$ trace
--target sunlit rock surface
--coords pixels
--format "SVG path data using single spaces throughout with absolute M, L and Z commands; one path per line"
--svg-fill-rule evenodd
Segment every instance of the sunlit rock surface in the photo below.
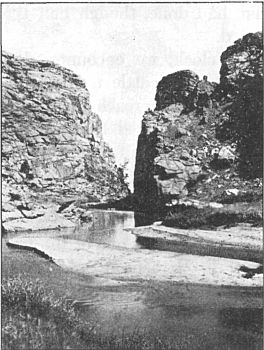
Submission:
M 121 169 L 117 167 L 113 152 L 103 139 L 101 119 L 91 109 L 89 93 L 83 81 L 73 72 L 52 62 L 18 58 L 11 54 L 3 53 L 2 58 L 2 166 L 3 192 L 3 210 L 7 212 L 14 211 L 17 207 L 29 209 L 36 203 L 45 205 L 50 202 L 62 202 L 67 200 L 82 199 L 89 201 L 103 201 L 125 197 L 129 192 Z
M 223 53 L 221 57 L 220 84 L 210 82 L 208 77 L 199 78 L 197 74 L 189 70 L 179 71 L 162 78 L 158 85 L 155 99 L 157 103 L 155 111 L 147 110 L 143 116 L 141 132 L 138 138 L 134 183 L 135 195 L 140 206 L 147 207 L 167 203 L 184 198 L 199 199 L 207 201 L 215 201 L 227 188 L 242 189 L 254 189 L 262 186 L 262 164 L 263 152 L 262 121 L 263 80 L 262 73 L 262 33 L 247 35 L 237 41 Z

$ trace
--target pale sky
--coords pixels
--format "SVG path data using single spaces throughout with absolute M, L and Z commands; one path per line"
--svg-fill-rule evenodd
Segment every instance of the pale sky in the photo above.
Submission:
M 142 116 L 147 109 L 156 107 L 154 99 L 157 85 L 162 77 L 182 69 L 191 69 L 201 77 L 207 74 L 210 81 L 219 81 L 220 59 L 221 53 L 236 40 L 250 32 L 260 31 L 262 27 L 262 3 L 179 4 L 174 4 L 7 4 L 2 5 L 2 32 L 3 50 L 24 57 L 51 60 L 74 71 L 84 80 L 90 93 L 92 110 L 100 115 L 103 123 L 103 133 L 105 141 L 113 148 L 118 164 L 129 159 L 129 169 L 130 183 L 132 184 L 138 133 L 140 133 Z

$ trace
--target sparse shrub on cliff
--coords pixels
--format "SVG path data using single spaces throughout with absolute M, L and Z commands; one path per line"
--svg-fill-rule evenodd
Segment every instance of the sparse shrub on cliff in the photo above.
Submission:
M 117 169 L 117 173 L 118 179 L 121 183 L 124 186 L 128 188 L 129 184 L 128 179 L 128 161 L 125 161 L 124 163 L 120 165 Z M 130 192 L 130 190 L 128 194 L 129 196 Z
M 175 72 L 162 78 L 158 85 L 155 99 L 157 103 L 155 111 L 147 111 L 143 116 L 141 132 L 138 139 L 134 186 L 136 200 L 143 206 L 149 202 L 152 207 L 152 202 L 157 203 L 169 202 L 177 197 L 184 198 L 195 198 L 202 201 L 213 201 L 222 189 L 229 188 L 242 189 L 246 191 L 252 188 L 254 178 L 262 178 L 263 150 L 263 84 L 262 33 L 249 33 L 226 49 L 221 56 L 220 84 L 209 82 L 205 75 L 202 80 L 194 73 L 187 70 Z M 198 176 L 204 173 L 207 178 L 202 179 Z M 250 196 L 245 197 L 247 202 L 251 201 Z
M 243 202 L 249 203 L 262 201 L 263 196 L 262 192 L 262 188 L 259 188 L 259 190 L 250 190 L 243 192 L 243 191 L 237 194 L 238 195 L 233 194 L 229 195 L 224 192 L 220 195 L 214 198 L 215 201 L 219 203 L 225 204 L 229 204 Z

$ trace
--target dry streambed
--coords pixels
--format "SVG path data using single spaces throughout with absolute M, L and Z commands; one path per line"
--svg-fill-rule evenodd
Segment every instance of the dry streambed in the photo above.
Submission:
M 7 246 L 33 250 L 46 257 L 50 257 L 55 263 L 62 267 L 70 270 L 116 281 L 141 280 L 167 281 L 213 285 L 262 287 L 263 274 L 255 274 L 250 278 L 246 278 L 246 273 L 240 270 L 241 266 L 245 266 L 249 269 L 257 269 L 260 265 L 257 263 L 235 259 L 231 259 L 209 256 L 203 256 L 164 251 L 140 249 L 129 249 L 87 242 L 83 242 L 55 237 L 49 237 L 45 236 L 41 237 L 32 235 L 28 236 L 21 236 L 10 239 Z
M 241 225 L 227 229 L 209 230 L 193 230 L 172 228 L 161 225 L 152 225 L 126 229 L 136 236 L 138 241 L 147 247 L 193 254 L 215 256 L 220 257 L 261 262 L 263 261 L 263 233 L 261 227 L 254 227 L 243 225 Z

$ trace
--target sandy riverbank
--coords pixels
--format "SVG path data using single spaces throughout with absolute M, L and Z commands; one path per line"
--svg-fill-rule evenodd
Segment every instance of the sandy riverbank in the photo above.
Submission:
M 112 247 L 102 244 L 87 243 L 68 239 L 67 240 L 57 237 L 50 238 L 46 237 L 35 237 L 31 235 L 15 237 L 9 240 L 8 245 L 12 247 L 26 249 L 31 249 L 40 254 L 50 257 L 55 263 L 64 268 L 70 270 L 113 280 L 136 280 L 140 279 L 145 280 L 168 281 L 184 283 L 194 283 L 212 285 L 245 286 L 258 287 L 262 286 L 262 274 L 257 274 L 249 279 L 244 276 L 246 274 L 240 271 L 241 266 L 245 266 L 249 268 L 258 268 L 259 264 L 247 261 L 207 256 L 202 256 L 152 250 L 138 249 L 129 249 L 118 247 Z
M 173 228 L 161 225 L 151 225 L 149 226 L 139 227 L 127 229 L 136 236 L 138 241 L 148 248 L 180 252 L 190 254 L 206 255 L 227 258 L 253 261 L 262 263 L 263 259 L 263 232 L 261 227 L 253 227 L 244 225 L 233 227 L 227 229 L 209 230 L 190 230 Z
M 174 348 L 179 348 L 183 350 L 212 349 L 224 349 L 231 348 L 235 344 L 241 350 L 247 350 L 260 349 L 262 342 L 262 288 L 251 288 L 247 287 L 191 284 L 172 282 L 143 280 L 115 285 L 105 285 L 102 280 L 96 277 L 70 271 L 62 268 L 40 257 L 36 254 L 24 250 L 7 248 L 3 240 L 3 256 L 2 271 L 3 277 L 12 277 L 22 273 L 23 278 L 33 280 L 40 279 L 44 284 L 46 289 L 54 291 L 58 296 L 65 296 L 82 302 L 83 316 L 96 325 L 98 333 L 104 336 L 115 334 L 134 334 L 135 330 L 146 334 L 158 336 Z

